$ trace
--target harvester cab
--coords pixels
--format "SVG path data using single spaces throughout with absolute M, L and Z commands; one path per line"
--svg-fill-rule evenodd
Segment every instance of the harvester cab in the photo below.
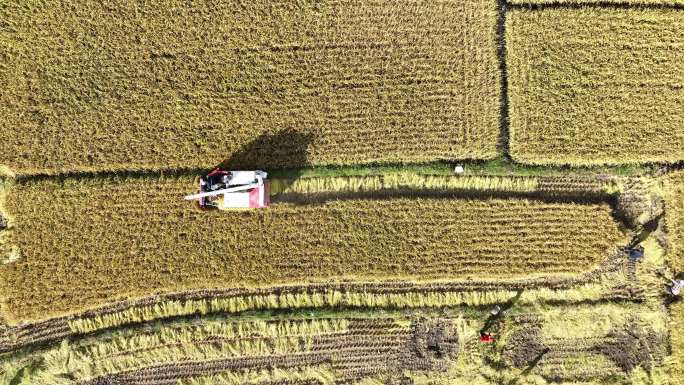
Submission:
M 267 173 L 259 170 L 253 171 L 229 171 L 216 168 L 206 175 L 200 178 L 199 189 L 199 193 L 191 195 L 185 196 L 185 200 L 198 200 L 200 208 L 216 208 L 222 210 L 260 208 L 268 207 L 270 202 L 269 195 L 269 183 L 267 180 Z

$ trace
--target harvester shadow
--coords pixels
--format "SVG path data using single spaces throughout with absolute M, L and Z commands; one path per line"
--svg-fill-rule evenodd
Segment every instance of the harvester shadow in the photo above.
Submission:
M 308 150 L 314 138 L 313 134 L 288 129 L 275 133 L 266 133 L 259 136 L 216 166 L 226 170 L 262 170 L 284 176 L 278 180 L 280 188 L 286 188 L 301 176 L 301 168 L 310 166 L 307 156 Z
M 276 133 L 266 133 L 259 136 L 216 166 L 226 170 L 267 170 L 272 177 L 274 173 L 285 178 L 278 178 L 279 188 L 285 189 L 302 175 L 301 167 L 312 166 L 307 157 L 309 147 L 313 141 L 314 136 L 310 133 L 306 133 L 291 129 L 287 129 Z
M 284 130 L 274 134 L 267 133 L 261 135 L 251 142 L 247 144 L 228 158 L 221 162 L 218 166 L 224 169 L 241 169 L 248 170 L 255 169 L 270 170 L 295 169 L 303 167 L 310 166 L 307 157 L 307 152 L 309 147 L 313 140 L 313 135 L 309 133 L 304 133 L 294 130 Z
M 534 368 L 539 364 L 545 355 L 551 351 L 551 349 L 547 347 L 546 349 L 545 349 L 536 356 L 528 366 L 528 367 L 524 369 L 521 373 L 521 376 L 525 376 L 529 375 Z

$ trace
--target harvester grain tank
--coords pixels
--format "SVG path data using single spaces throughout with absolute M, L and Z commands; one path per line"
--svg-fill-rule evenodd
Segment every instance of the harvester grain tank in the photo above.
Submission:
M 205 176 L 200 178 L 199 187 L 199 192 L 196 194 L 185 196 L 185 200 L 198 200 L 200 207 L 205 209 L 214 208 L 221 210 L 246 209 L 263 208 L 268 207 L 270 202 L 269 193 L 269 183 L 267 179 L 267 173 L 261 170 L 251 171 L 230 171 L 216 168 Z

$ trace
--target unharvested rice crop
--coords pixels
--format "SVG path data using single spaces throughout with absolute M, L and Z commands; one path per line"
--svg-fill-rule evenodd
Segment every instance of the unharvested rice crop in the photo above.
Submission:
M 4 87 L 0 98 L 0 163 L 19 173 L 53 173 L 65 171 L 210 167 L 222 162 L 261 167 L 294 167 L 310 164 L 353 164 L 373 162 L 416 162 L 443 159 L 494 158 L 498 136 L 499 76 L 496 49 L 496 0 L 399 1 L 391 0 L 217 1 L 83 1 L 7 2 L 0 11 L 0 78 Z
M 201 212 L 181 196 L 196 189 L 196 181 L 189 177 L 132 179 L 45 179 L 17 182 L 7 196 L 6 209 L 14 216 L 10 242 L 20 250 L 20 260 L 0 266 L 0 291 L 9 320 L 39 319 L 80 310 L 124 297 L 203 287 L 258 287 L 295 283 L 401 279 L 423 281 L 476 278 L 564 277 L 590 270 L 611 256 L 625 239 L 606 204 L 572 204 L 510 199 L 476 200 L 441 198 L 348 199 L 308 204 L 277 203 L 265 211 Z
M 514 9 L 507 14 L 506 32 L 510 119 L 510 150 L 514 160 L 537 164 L 567 164 L 582 165 L 648 162 L 675 162 L 684 159 L 684 24 L 684 12 L 671 9 L 633 9 L 597 8 L 575 9 L 551 8 L 539 10 Z
M 684 171 L 679 171 L 668 176 L 666 180 L 667 195 L 665 200 L 666 204 L 666 214 L 665 218 L 669 244 L 668 257 L 669 262 L 675 271 L 680 272 L 684 272 Z

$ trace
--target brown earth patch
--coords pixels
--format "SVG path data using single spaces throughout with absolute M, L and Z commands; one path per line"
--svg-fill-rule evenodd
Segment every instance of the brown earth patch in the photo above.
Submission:
M 655 362 L 659 362 L 662 358 L 662 353 L 659 348 L 663 342 L 661 336 L 651 329 L 640 331 L 635 328 L 629 327 L 623 330 L 616 330 L 607 335 L 612 341 L 608 343 L 594 346 L 593 349 L 603 354 L 624 372 L 631 372 L 635 367 L 640 366 L 649 372 Z
M 523 368 L 527 367 L 540 358 L 543 354 L 549 350 L 549 347 L 540 342 L 540 329 L 537 325 L 523 327 L 513 332 L 508 339 L 503 353 L 505 360 L 511 363 L 515 368 Z

